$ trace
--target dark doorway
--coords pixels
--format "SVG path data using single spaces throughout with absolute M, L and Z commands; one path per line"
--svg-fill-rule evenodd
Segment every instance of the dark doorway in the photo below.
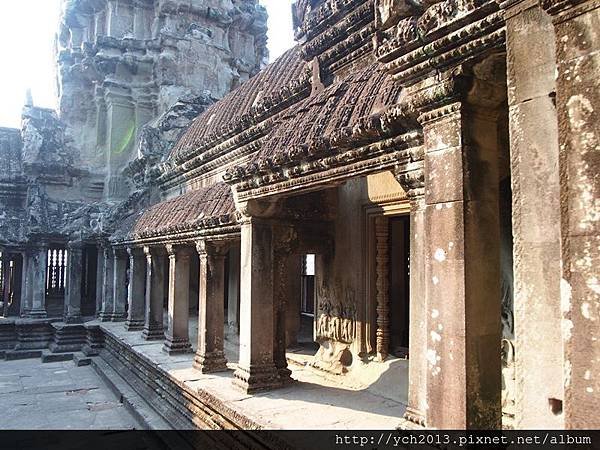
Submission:
M 390 282 L 389 293 L 390 317 L 390 353 L 398 357 L 404 357 L 408 356 L 409 340 L 409 307 L 410 241 L 410 216 L 399 216 L 390 218 L 389 223 L 389 239 L 390 271 L 389 278 Z

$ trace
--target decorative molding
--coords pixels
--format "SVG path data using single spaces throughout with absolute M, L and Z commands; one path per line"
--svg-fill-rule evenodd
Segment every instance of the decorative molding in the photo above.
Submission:
M 389 306 L 389 238 L 388 221 L 387 217 L 381 216 L 376 216 L 375 221 L 376 255 L 376 296 L 377 304 L 376 308 L 377 314 L 376 347 L 377 356 L 379 361 L 385 360 L 389 354 L 389 317 L 390 313 Z

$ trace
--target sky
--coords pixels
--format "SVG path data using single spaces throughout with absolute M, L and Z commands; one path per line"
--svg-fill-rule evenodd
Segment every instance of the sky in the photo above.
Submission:
M 57 30 L 60 11 L 60 0 L 1 0 L 0 17 L 0 127 L 20 127 L 21 110 L 25 100 L 27 88 L 31 89 L 35 106 L 57 108 L 54 53 L 53 53 L 55 34 Z M 293 45 L 293 37 L 291 11 L 292 0 L 259 0 L 267 8 L 269 15 L 269 23 L 268 44 L 271 62 Z

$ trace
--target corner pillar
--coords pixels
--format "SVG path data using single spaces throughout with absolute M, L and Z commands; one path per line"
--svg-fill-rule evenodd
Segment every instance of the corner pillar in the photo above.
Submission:
M 427 426 L 442 429 L 499 429 L 501 425 L 501 370 L 499 349 L 501 340 L 501 318 L 499 232 L 497 124 L 493 115 L 458 101 L 421 115 L 419 121 L 423 126 L 424 142 L 425 192 L 425 230 L 426 240 L 424 244 L 427 317 L 427 405 L 426 418 Z M 444 404 L 443 408 L 433 407 Z
M 600 399 L 600 337 L 600 278 L 597 271 L 600 266 L 600 128 L 600 82 L 597 77 L 600 64 L 600 36 L 597 29 L 600 19 L 600 3 L 596 0 L 540 0 L 541 7 L 552 16 L 555 37 L 557 70 L 556 87 L 556 104 L 558 120 L 558 130 L 560 189 L 562 278 L 561 283 L 562 331 L 565 374 L 564 425 L 566 429 L 600 428 L 600 416 L 596 413 Z
M 271 389 L 281 385 L 279 374 L 274 362 L 274 307 L 273 284 L 273 258 L 272 225 L 268 220 L 255 217 L 250 217 L 245 219 L 241 226 L 241 273 L 240 332 L 240 350 L 238 367 L 234 374 L 234 385 L 248 393 Z

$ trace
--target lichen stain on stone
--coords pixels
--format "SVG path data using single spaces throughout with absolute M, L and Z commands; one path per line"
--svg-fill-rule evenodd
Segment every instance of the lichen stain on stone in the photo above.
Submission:
M 560 285 L 561 295 L 561 310 L 564 314 L 569 313 L 571 309 L 572 289 L 570 284 L 566 279 L 561 279 Z
M 561 330 L 563 338 L 565 342 L 569 341 L 571 338 L 571 331 L 573 327 L 573 323 L 571 320 L 567 319 L 562 319 L 561 324 Z
M 439 248 L 435 251 L 434 258 L 439 262 L 443 262 L 446 258 L 446 253 L 443 249 Z

